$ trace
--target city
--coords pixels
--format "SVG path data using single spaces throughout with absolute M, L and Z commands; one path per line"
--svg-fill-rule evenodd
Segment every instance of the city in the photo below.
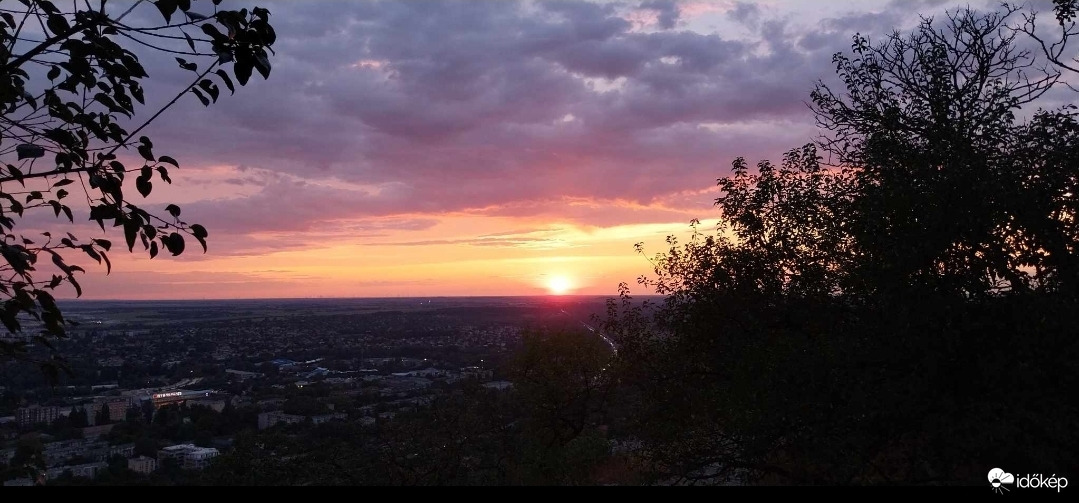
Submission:
M 65 307 L 76 325 L 63 345 L 72 375 L 64 374 L 55 386 L 19 365 L 2 366 L 5 383 L 0 421 L 3 440 L 0 457 L 7 467 L 4 485 L 29 485 L 105 477 L 143 477 L 148 481 L 171 477 L 173 484 L 210 465 L 213 458 L 231 451 L 237 436 L 286 427 L 307 428 L 332 421 L 372 428 L 425 407 L 441 397 L 472 388 L 474 393 L 497 394 L 513 390 L 504 370 L 507 357 L 520 348 L 522 330 L 570 330 L 589 338 L 582 326 L 603 310 L 604 298 L 581 298 L 345 299 L 339 300 L 140 303 L 76 302 Z M 38 461 L 41 468 L 32 478 L 24 469 Z

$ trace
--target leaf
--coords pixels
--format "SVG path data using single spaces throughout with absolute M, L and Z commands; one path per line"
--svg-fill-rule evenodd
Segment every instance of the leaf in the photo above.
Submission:
M 215 42 L 227 40 L 227 37 L 221 33 L 219 29 L 211 23 L 205 23 L 201 25 L 202 31 L 207 35 L 211 37 Z
M 234 73 L 240 85 L 242 86 L 246 85 L 251 75 L 252 67 L 252 63 L 249 57 L 239 58 L 234 65 Z
M 202 103 L 205 106 L 209 106 L 210 102 L 209 99 L 204 96 L 198 89 L 192 87 L 191 92 L 195 94 Z
M 164 167 L 160 166 L 156 168 L 159 173 L 159 174 L 163 181 L 167 183 L 171 184 L 171 178 L 169 177 L 167 169 Z
M 72 181 L 74 180 L 67 178 L 60 180 L 53 184 L 53 188 L 65 186 L 70 184 L 74 182 Z
M 138 145 L 137 149 L 140 155 L 146 160 L 151 162 L 155 161 L 151 148 L 144 145 Z
M 93 239 L 93 242 L 106 251 L 109 251 L 111 248 L 111 241 L 104 239 Z
M 174 232 L 162 238 L 163 243 L 173 256 L 178 256 L 185 250 L 185 244 L 183 236 L 175 232 Z
M 73 222 L 73 216 L 72 211 L 69 206 L 63 205 L 62 204 L 61 209 L 65 214 L 69 220 L 69 222 Z
M 177 57 L 176 60 L 179 64 L 181 68 L 191 71 L 197 71 L 197 64 L 187 62 L 185 59 Z
M 151 259 L 152 259 L 158 255 L 159 249 L 156 241 L 152 241 L 150 244 L 149 254 Z
M 25 184 L 23 180 L 24 176 L 21 170 L 13 165 L 8 164 L 7 166 L 8 170 L 13 178 L 25 187 Z
M 166 206 L 165 210 L 169 213 L 175 218 L 179 217 L 181 213 L 181 209 L 177 205 L 173 204 L 170 204 Z
M 176 0 L 158 0 L 154 2 L 154 3 L 168 24 L 171 22 L 171 15 L 176 11 L 177 5 Z
M 201 245 L 203 247 L 204 253 L 207 252 L 207 247 L 206 238 L 208 234 L 205 228 L 199 224 L 193 224 L 190 228 L 192 234 Z
M 255 67 L 263 77 L 264 79 L 268 78 L 271 70 L 271 66 L 269 60 L 264 52 L 260 51 L 256 56 L 254 61 Z
M 77 297 L 81 297 L 82 293 L 82 289 L 79 283 L 75 280 L 74 276 L 69 274 L 67 278 L 68 280 L 76 290 Z M 72 266 L 73 269 L 78 266 Z
M 143 89 L 138 84 L 133 82 L 130 86 L 129 89 L 132 95 L 140 104 L 144 104 L 144 96 Z
M 162 162 L 171 164 L 176 167 L 179 168 L 178 162 L 173 158 L 169 156 L 164 156 L 164 155 L 157 158 L 158 162 Z
M 59 14 L 49 14 L 47 18 L 46 25 L 54 34 L 59 35 L 69 31 L 71 28 L 65 17 Z
M 81 248 L 85 253 L 97 262 L 101 264 L 101 257 L 96 250 L 95 250 L 90 246 L 86 245 Z
M 47 72 L 47 77 L 50 81 L 54 80 L 60 76 L 61 72 L 60 68 L 56 66 L 52 66 L 48 73 Z
M 140 175 L 136 180 L 136 187 L 138 191 L 143 197 L 147 197 L 151 193 L 152 189 L 152 183 L 148 177 Z
M 16 146 L 17 158 L 19 161 L 28 158 L 40 158 L 45 156 L 45 149 L 42 147 L 37 145 L 24 143 Z M 13 175 L 16 169 L 12 165 L 8 165 L 9 170 L 13 170 Z M 17 176 L 18 178 L 22 178 L 21 171 Z
M 234 84 L 228 74 L 223 69 L 218 69 L 215 73 L 222 79 L 225 85 L 230 91 L 230 93 L 234 94 L 235 90 Z
M 210 95 L 212 101 L 216 103 L 216 101 L 219 95 L 219 90 L 215 84 L 211 81 L 207 79 L 204 79 L 199 82 L 199 86 Z
M 182 33 L 184 37 L 192 52 L 196 52 L 196 50 L 195 45 L 193 40 L 186 32 L 186 31 L 181 30 Z M 188 17 L 190 18 L 192 14 L 188 13 Z
M 148 161 L 155 162 L 155 158 L 153 157 L 152 150 L 153 145 L 149 138 L 145 136 L 141 136 L 139 140 L 140 144 L 138 148 L 139 153 Z
M 134 219 L 126 219 L 123 223 L 125 238 L 130 253 L 132 251 L 138 235 L 140 226 Z

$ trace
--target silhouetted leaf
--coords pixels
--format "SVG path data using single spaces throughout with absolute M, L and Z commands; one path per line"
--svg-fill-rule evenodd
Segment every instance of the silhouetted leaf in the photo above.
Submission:
M 182 34 L 190 48 L 192 52 L 196 51 L 195 45 L 193 40 L 186 32 L 186 31 L 181 30 Z M 189 18 L 191 17 L 191 13 L 187 13 Z
M 183 236 L 178 233 L 174 232 L 162 238 L 163 243 L 169 251 L 174 256 L 180 255 L 185 250 L 185 244 Z
M 71 27 L 64 16 L 59 14 L 51 14 L 47 16 L 46 26 L 54 33 L 58 35 L 69 31 Z
M 238 83 L 242 86 L 246 85 L 251 75 L 253 64 L 249 56 L 237 60 L 234 65 L 234 73 L 237 79 Z
M 190 91 L 197 96 L 197 97 L 204 106 L 208 106 L 210 103 L 209 99 L 204 96 L 198 89 L 192 88 Z
M 147 197 L 151 193 L 152 189 L 152 183 L 147 176 L 140 175 L 136 180 L 136 187 L 138 191 L 143 197 Z
M 209 236 L 206 230 L 202 225 L 198 224 L 192 224 L 190 227 L 192 234 L 202 246 L 205 254 L 207 250 L 206 238 Z
M 154 4 L 158 9 L 168 24 L 171 22 L 171 16 L 175 11 L 177 7 L 177 3 L 176 0 L 155 0 Z
M 214 72 L 223 80 L 226 87 L 230 90 L 230 94 L 235 94 L 235 88 L 233 83 L 231 79 L 227 73 L 223 69 L 219 69 Z

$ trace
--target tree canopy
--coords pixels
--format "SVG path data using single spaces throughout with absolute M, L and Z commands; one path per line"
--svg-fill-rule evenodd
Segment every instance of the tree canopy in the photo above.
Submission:
M 789 151 L 778 166 L 763 160 L 752 171 L 743 157 L 733 161 L 733 175 L 720 179 L 720 221 L 715 236 L 695 230 L 689 243 L 669 239 L 670 249 L 651 258 L 655 274 L 639 281 L 666 298 L 653 312 L 631 307 L 626 289 L 622 307 L 613 302 L 606 330 L 620 342 L 619 360 L 624 382 L 636 391 L 637 434 L 654 480 L 684 482 L 760 481 L 786 483 L 965 483 L 983 478 L 985 468 L 1004 464 L 1059 471 L 1077 464 L 1074 405 L 1077 346 L 1073 329 L 1079 289 L 1079 232 L 1076 201 L 1079 185 L 1079 132 L 1075 105 L 1033 109 L 1048 92 L 1063 86 L 1064 50 L 1030 51 L 1017 8 L 1005 5 L 999 12 L 953 11 L 942 19 L 924 19 L 911 33 L 895 33 L 876 42 L 855 34 L 850 51 L 834 55 L 839 89 L 820 81 L 810 96 L 821 132 L 820 141 Z M 1066 40 L 1074 17 L 1073 2 L 1055 3 Z
M 183 254 L 192 239 L 206 251 L 209 232 L 205 226 L 182 219 L 179 205 L 150 209 L 139 206 L 158 182 L 171 183 L 170 171 L 179 168 L 179 160 L 161 152 L 143 130 L 173 105 L 191 106 L 196 98 L 205 107 L 219 100 L 224 86 L 231 94 L 248 83 L 254 71 L 266 79 L 272 70 L 269 58 L 276 37 L 267 8 L 218 10 L 219 1 L 161 0 L 117 4 L 102 0 L 59 7 L 46 0 L 8 0 L 0 4 L 0 159 L 0 274 L 0 318 L 9 336 L 0 339 L 0 356 L 28 358 L 27 342 L 49 346 L 51 338 L 64 337 L 66 321 L 52 293 L 65 286 L 82 295 L 78 275 L 86 271 L 76 263 L 90 259 L 111 271 L 111 239 L 77 237 L 79 222 L 92 221 L 102 229 L 117 228 L 129 253 L 141 247 L 152 259 L 164 251 L 173 256 Z M 191 73 L 174 98 L 156 110 L 146 108 L 145 87 L 149 75 L 132 47 L 158 57 L 173 57 L 180 68 Z M 70 233 L 39 232 L 46 213 L 69 225 Z M 55 353 L 50 360 L 36 360 L 53 375 L 62 361 Z

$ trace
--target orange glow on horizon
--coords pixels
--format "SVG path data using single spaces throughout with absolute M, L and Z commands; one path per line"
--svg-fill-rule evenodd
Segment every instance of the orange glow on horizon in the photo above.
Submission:
M 194 253 L 178 258 L 160 256 L 152 260 L 142 253 L 111 253 L 113 266 L 111 276 L 90 264 L 81 280 L 87 300 L 278 298 L 486 296 L 525 295 L 616 295 L 619 282 L 633 284 L 638 275 L 650 273 L 650 262 L 633 250 L 633 244 L 642 241 L 648 254 L 666 250 L 665 236 L 675 234 L 683 241 L 689 230 L 687 223 L 676 222 L 601 226 L 584 226 L 562 221 L 534 218 L 463 215 L 438 215 L 431 227 L 416 229 L 381 229 L 374 235 L 358 237 L 330 228 L 269 235 L 224 236 L 215 242 L 213 231 L 208 254 Z M 57 291 L 61 297 L 74 297 L 72 290 Z M 634 287 L 634 293 L 645 295 L 652 293 Z M 106 231 L 101 237 L 117 240 Z

